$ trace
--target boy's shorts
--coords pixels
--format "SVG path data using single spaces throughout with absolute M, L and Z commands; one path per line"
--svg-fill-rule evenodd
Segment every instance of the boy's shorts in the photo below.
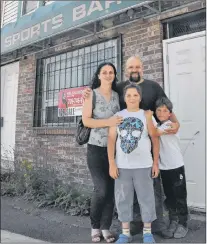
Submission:
M 155 201 L 153 184 L 153 180 L 151 176 L 152 174 L 152 168 L 127 169 L 119 169 L 119 177 L 115 181 L 115 198 L 118 215 L 119 220 L 122 222 L 129 222 L 133 221 L 133 211 L 134 193 L 134 189 L 135 189 L 140 207 L 142 219 L 143 223 L 149 223 L 153 222 L 156 218 Z

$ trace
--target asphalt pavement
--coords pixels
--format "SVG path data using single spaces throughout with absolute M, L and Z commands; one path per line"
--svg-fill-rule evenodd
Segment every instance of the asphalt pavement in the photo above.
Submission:
M 48 208 L 38 209 L 34 203 L 24 201 L 23 199 L 19 198 L 1 197 L 1 229 L 6 231 L 2 237 L 5 237 L 7 232 L 7 242 L 8 244 L 9 233 L 14 233 L 39 240 L 54 243 L 90 243 L 90 222 L 88 217 L 69 216 L 60 210 Z M 156 243 L 206 243 L 206 224 L 205 220 L 206 218 L 204 214 L 192 214 L 189 223 L 189 231 L 186 237 L 179 240 L 173 239 L 167 240 L 155 235 Z M 142 243 L 142 237 L 141 233 L 135 236 L 134 235 L 133 243 Z M 113 220 L 113 230 L 115 231 L 119 229 L 119 224 L 117 220 Z M 12 241 L 12 234 L 9 235 Z

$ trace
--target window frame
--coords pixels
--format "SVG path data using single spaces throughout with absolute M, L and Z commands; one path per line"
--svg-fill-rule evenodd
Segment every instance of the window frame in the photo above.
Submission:
M 24 6 L 24 5 L 26 2 L 27 1 L 22 1 L 21 4 L 21 17 L 27 15 L 31 14 L 32 13 L 37 10 L 40 6 L 40 1 L 37 1 L 37 5 L 36 8 L 31 11 L 27 13 L 23 14 Z
M 43 1 L 44 6 L 46 6 L 56 1 L 51 0 L 53 1 Z
M 52 1 L 45 2 L 44 0 L 39 0 L 41 1 L 37 1 L 37 5 L 35 9 L 27 13 L 23 14 L 24 4 L 25 1 L 15 1 L 18 2 L 18 8 L 17 17 L 15 21 L 12 21 L 5 24 L 4 23 L 3 21 L 4 19 L 5 3 L 8 1 L 1 1 L 3 2 L 2 7 L 1 24 L 1 28 L 2 28 L 7 25 L 7 24 L 16 22 L 17 20 L 23 16 L 30 14 L 37 10 L 40 6 L 46 6 L 50 4 L 56 2 L 52 0 Z
M 121 35 L 111 38 L 104 39 L 101 41 L 96 41 L 91 43 L 87 45 L 80 46 L 73 49 L 58 52 L 53 55 L 41 57 L 41 55 L 37 60 L 37 64 L 39 61 L 42 65 L 42 72 L 41 77 L 37 77 L 36 86 L 42 87 L 41 102 L 37 101 L 41 104 L 39 108 L 36 101 L 36 97 L 38 96 L 40 89 L 35 92 L 34 114 L 33 118 L 34 124 L 33 122 L 33 127 L 38 128 L 48 128 L 52 129 L 57 128 L 73 129 L 76 128 L 79 116 L 73 116 L 75 121 L 71 122 L 66 121 L 62 122 L 56 122 L 47 123 L 46 119 L 47 107 L 58 106 L 58 99 L 54 93 L 53 98 L 50 99 L 46 99 L 46 95 L 47 91 L 46 87 L 47 85 L 46 79 L 47 79 L 44 75 L 45 64 L 50 65 L 49 59 L 55 58 L 59 55 L 66 54 L 67 60 L 71 59 L 67 57 L 68 53 L 71 53 L 71 57 L 73 57 L 73 52 L 77 50 L 78 54 L 81 49 L 90 48 L 90 56 L 92 53 L 92 49 L 91 51 L 92 46 L 97 45 L 97 51 L 99 50 L 98 45 L 102 43 L 107 43 L 110 41 L 116 41 L 115 46 L 112 42 L 111 48 L 115 48 L 115 53 L 112 59 L 116 58 L 115 59 L 115 65 L 117 69 L 117 75 L 121 81 L 122 74 L 122 70 L 121 63 L 122 53 L 120 53 L 121 47 Z M 76 87 L 72 86 L 71 88 L 81 87 L 84 86 L 88 86 L 88 84 L 76 84 Z M 72 72 L 73 65 L 71 65 L 70 72 Z M 103 51 L 107 49 L 104 45 Z M 67 85 L 65 89 L 70 89 Z M 83 72 L 84 66 L 81 67 Z M 87 62 L 91 65 L 91 63 L 91 61 Z M 65 64 L 65 70 L 67 64 Z M 48 76 L 48 72 L 45 76 Z M 58 89 L 61 90 L 60 86 Z M 55 86 L 53 88 L 55 91 Z M 76 56 L 79 57 L 79 54 Z M 40 83 L 38 86 L 38 82 Z M 85 50 L 84 53 L 85 56 Z M 97 61 L 94 62 L 97 63 Z M 73 66 L 76 67 L 76 65 Z M 60 60 L 61 62 L 61 57 Z

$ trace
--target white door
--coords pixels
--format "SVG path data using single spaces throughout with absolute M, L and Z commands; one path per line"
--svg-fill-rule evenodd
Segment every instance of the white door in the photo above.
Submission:
M 202 209 L 205 208 L 205 164 L 206 150 L 205 146 L 206 140 L 205 130 L 206 114 L 206 101 L 205 66 L 206 68 L 205 59 L 205 31 L 163 41 L 163 45 L 164 51 L 163 55 L 164 59 L 164 75 L 165 79 L 164 83 L 166 92 L 173 103 L 174 107 L 174 111 L 181 124 L 181 127 L 179 132 L 181 140 L 181 145 L 185 163 L 187 181 L 188 201 L 189 206 Z
M 2 163 L 4 164 L 8 164 L 14 161 L 14 157 L 15 141 L 16 119 L 17 96 L 18 86 L 19 66 L 19 62 L 18 62 L 10 64 L 1 67 L 1 116 L 3 119 L 3 124 L 1 127 L 1 155 Z M 3 168 L 10 166 L 8 165 L 2 165 Z

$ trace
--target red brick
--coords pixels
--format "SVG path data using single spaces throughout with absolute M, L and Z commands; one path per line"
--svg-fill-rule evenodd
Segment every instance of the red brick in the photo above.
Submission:
M 156 52 L 153 50 L 151 51 L 149 51 L 143 52 L 143 56 L 146 56 L 154 54 Z

